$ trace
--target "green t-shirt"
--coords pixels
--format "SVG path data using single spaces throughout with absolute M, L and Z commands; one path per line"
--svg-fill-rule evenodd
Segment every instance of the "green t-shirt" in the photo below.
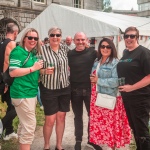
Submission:
M 35 71 L 23 76 L 17 77 L 16 76 L 13 83 L 10 87 L 10 94 L 11 98 L 31 98 L 36 96 L 37 94 L 38 89 L 39 71 Z M 20 46 L 16 46 L 18 47 L 14 48 L 10 54 L 10 62 L 9 66 L 10 70 L 12 69 L 23 68 L 27 68 L 32 67 L 37 60 L 34 53 L 32 52 L 30 52 L 30 56 L 28 60 L 24 66 L 23 64 L 24 62 L 28 56 L 29 52 L 22 47 Z M 29 71 L 30 73 L 30 70 Z

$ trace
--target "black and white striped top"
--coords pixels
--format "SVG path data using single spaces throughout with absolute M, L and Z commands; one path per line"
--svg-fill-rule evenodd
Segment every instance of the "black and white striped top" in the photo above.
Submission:
M 52 90 L 64 88 L 68 86 L 69 86 L 70 82 L 69 84 L 68 69 L 68 63 L 67 52 L 68 50 L 66 46 L 60 45 L 60 47 L 58 51 L 58 53 L 54 52 L 48 44 L 43 46 L 42 47 L 42 54 L 44 62 L 44 68 L 47 68 L 50 63 L 54 64 L 54 73 L 50 75 L 41 75 L 41 81 L 44 86 L 45 87 Z

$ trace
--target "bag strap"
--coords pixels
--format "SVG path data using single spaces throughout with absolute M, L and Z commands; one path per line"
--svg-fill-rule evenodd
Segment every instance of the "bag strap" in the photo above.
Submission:
M 26 64 L 30 57 L 30 53 L 31 55 L 30 51 L 29 53 L 23 64 L 23 66 Z
M 98 61 L 98 64 L 96 68 L 96 76 L 98 76 L 98 72 L 100 65 L 100 61 Z M 96 84 L 96 91 L 98 91 L 97 82 Z

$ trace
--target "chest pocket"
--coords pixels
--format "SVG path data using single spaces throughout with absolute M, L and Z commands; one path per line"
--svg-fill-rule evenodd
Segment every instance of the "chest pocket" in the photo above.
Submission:
M 101 68 L 99 73 L 98 76 L 102 78 L 108 78 L 112 77 L 112 73 L 110 68 Z

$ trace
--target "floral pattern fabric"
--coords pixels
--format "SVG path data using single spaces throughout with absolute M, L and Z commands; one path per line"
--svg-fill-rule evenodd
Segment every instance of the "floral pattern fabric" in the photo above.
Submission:
M 90 142 L 91 142 L 98 145 L 108 145 L 106 146 L 113 148 L 114 146 L 117 148 L 124 147 L 127 145 L 125 144 L 130 144 L 131 138 L 131 132 L 125 110 L 122 100 L 122 97 L 120 96 L 117 97 L 117 100 L 116 105 L 114 110 L 112 110 L 100 107 L 95 105 L 96 98 L 97 94 L 96 91 L 96 87 L 94 84 L 92 87 L 91 99 L 90 108 Z

